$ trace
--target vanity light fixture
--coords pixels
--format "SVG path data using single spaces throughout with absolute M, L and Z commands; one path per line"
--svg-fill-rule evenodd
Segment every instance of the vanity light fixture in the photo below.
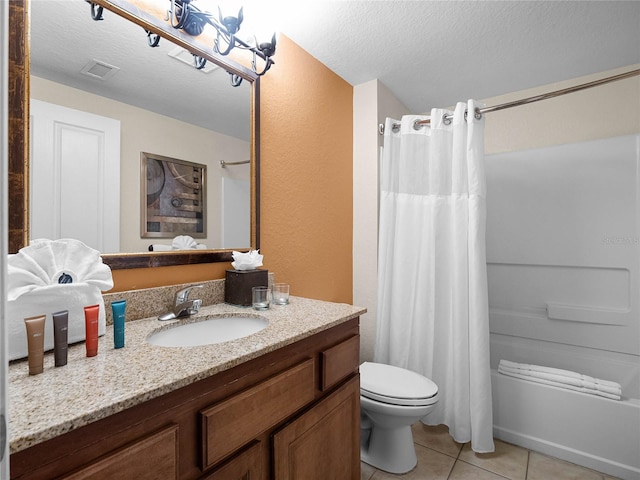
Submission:
M 243 10 L 242 6 L 236 16 L 223 16 L 221 9 L 218 6 L 218 18 L 207 11 L 202 10 L 193 4 L 193 0 L 170 0 L 170 8 L 167 13 L 167 19 L 173 28 L 182 30 L 189 35 L 198 36 L 203 33 L 206 25 L 211 25 L 216 31 L 216 37 L 213 44 L 213 51 L 219 55 L 226 56 L 235 48 L 252 52 L 251 69 L 259 76 L 264 75 L 275 62 L 271 58 L 275 55 L 276 47 L 276 34 L 274 33 L 270 41 L 259 43 L 256 37 L 254 46 L 237 37 L 243 20 Z M 91 6 L 91 17 L 97 21 L 102 20 L 103 7 L 96 5 L 90 0 L 86 0 Z M 148 42 L 151 47 L 156 47 L 160 39 L 159 35 L 147 31 Z M 203 69 L 207 63 L 206 59 L 194 55 L 194 66 L 198 69 Z M 242 81 L 242 77 L 230 73 L 232 86 L 239 86 Z

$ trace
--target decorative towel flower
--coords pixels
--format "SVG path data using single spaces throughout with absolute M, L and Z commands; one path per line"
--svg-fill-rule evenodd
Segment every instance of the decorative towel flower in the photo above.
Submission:
M 172 248 L 175 250 L 189 250 L 197 248 L 197 243 L 191 236 L 185 235 L 181 235 L 175 237 L 172 242 Z
M 71 239 L 50 240 L 44 239 L 33 240 L 30 245 L 21 249 L 17 254 L 9 255 L 8 262 L 8 286 L 7 293 L 9 301 L 15 300 L 24 294 L 40 287 L 59 284 L 85 283 L 97 287 L 101 292 L 113 288 L 113 281 L 110 268 L 102 262 L 100 252 L 87 246 L 79 240 Z
M 247 253 L 244 253 L 236 251 L 232 251 L 232 256 L 234 260 L 232 263 L 232 267 L 236 270 L 254 270 L 258 267 L 263 265 L 262 261 L 263 259 L 263 255 L 259 254 L 259 250 L 252 250 Z

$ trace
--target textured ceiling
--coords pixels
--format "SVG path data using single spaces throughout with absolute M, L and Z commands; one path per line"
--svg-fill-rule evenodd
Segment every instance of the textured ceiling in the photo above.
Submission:
M 640 63 L 640 1 L 314 1 L 267 1 L 255 4 L 262 11 L 252 11 L 252 2 L 245 7 L 245 18 L 260 19 L 273 18 L 273 25 L 353 86 L 377 78 L 415 114 L 470 98 L 485 98 L 624 66 Z M 166 114 L 239 137 L 248 136 L 248 96 L 229 86 L 228 75 L 220 70 L 204 75 L 167 57 L 166 52 L 148 48 L 144 31 L 107 12 L 103 22 L 90 21 L 88 5 L 82 0 L 32 0 L 32 73 Z M 77 73 L 92 57 L 122 68 L 110 81 L 85 80 Z M 236 104 L 244 105 L 236 115 Z
M 640 62 L 640 1 L 334 1 L 330 2 L 299 2 L 289 5 L 289 15 L 282 14 L 281 31 L 354 86 L 377 78 L 416 114 L 434 107 L 444 107 L 469 98 L 485 98 Z

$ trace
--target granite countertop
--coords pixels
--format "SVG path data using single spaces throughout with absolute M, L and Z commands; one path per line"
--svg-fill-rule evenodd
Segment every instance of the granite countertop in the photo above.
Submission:
M 84 342 L 69 347 L 67 366 L 55 368 L 53 354 L 45 354 L 44 373 L 33 376 L 28 375 L 27 361 L 12 362 L 9 367 L 9 418 L 10 452 L 14 453 L 212 375 L 347 321 L 364 313 L 365 309 L 354 306 L 295 297 L 291 297 L 289 306 L 274 306 L 265 312 L 223 304 L 205 306 L 193 317 L 167 322 L 159 322 L 156 317 L 126 322 L 125 349 L 113 349 L 113 326 L 107 326 L 106 334 L 99 339 L 99 351 L 96 357 L 86 357 Z M 150 333 L 180 323 L 190 322 L 203 317 L 220 314 L 242 316 L 260 316 L 269 319 L 269 326 L 258 332 L 246 337 L 218 344 L 193 347 L 161 347 L 148 344 L 145 340 Z

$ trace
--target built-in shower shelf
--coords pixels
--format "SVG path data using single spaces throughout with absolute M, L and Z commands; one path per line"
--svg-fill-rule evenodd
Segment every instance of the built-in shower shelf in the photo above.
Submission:
M 625 315 L 631 312 L 629 309 L 604 309 L 592 307 L 547 303 L 547 315 L 549 319 L 569 321 L 604 325 L 619 326 L 627 326 Z

